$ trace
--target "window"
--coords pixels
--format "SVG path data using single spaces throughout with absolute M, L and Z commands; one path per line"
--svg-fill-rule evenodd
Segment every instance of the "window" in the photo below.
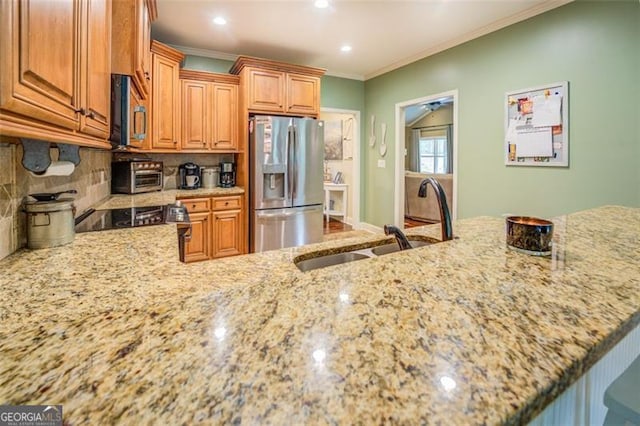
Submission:
M 419 140 L 419 173 L 432 173 L 444 174 L 448 173 L 448 150 L 446 133 L 443 135 L 436 135 L 421 136 Z

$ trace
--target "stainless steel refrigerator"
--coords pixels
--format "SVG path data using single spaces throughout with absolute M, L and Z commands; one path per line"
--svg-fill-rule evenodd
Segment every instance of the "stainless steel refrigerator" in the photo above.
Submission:
M 249 122 L 250 140 L 250 248 L 251 252 L 258 252 L 313 243 L 322 241 L 323 231 L 323 179 L 324 133 L 323 122 L 314 119 L 271 116 L 253 116 Z

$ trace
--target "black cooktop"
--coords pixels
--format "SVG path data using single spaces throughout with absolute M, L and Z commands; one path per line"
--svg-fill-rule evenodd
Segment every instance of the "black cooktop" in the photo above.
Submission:
M 88 211 L 76 220 L 75 233 L 137 227 L 143 226 L 158 225 L 168 223 L 189 223 L 188 216 L 183 206 L 167 205 L 163 206 L 139 207 L 116 209 Z

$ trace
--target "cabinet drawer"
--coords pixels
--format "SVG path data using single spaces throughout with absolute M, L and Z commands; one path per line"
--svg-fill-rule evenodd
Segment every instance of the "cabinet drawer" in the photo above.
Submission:
M 182 199 L 180 200 L 186 208 L 189 213 L 204 212 L 209 212 L 209 198 L 202 198 L 200 199 Z
M 212 198 L 212 211 L 221 210 L 237 209 L 241 207 L 241 196 L 229 196 L 227 197 L 218 197 Z

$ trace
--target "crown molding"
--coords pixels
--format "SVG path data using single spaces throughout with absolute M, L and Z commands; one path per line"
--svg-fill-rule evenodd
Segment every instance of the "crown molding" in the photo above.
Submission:
M 151 45 L 151 52 L 156 54 L 160 54 L 177 62 L 181 62 L 184 58 L 184 54 L 178 50 L 171 47 L 156 40 L 152 40 Z
M 485 26 L 452 39 L 446 42 L 391 64 L 364 76 L 365 81 L 376 77 L 417 61 L 477 38 L 543 13 L 575 1 L 573 0 L 550 0 L 543 3 L 540 3 L 528 9 L 504 18 Z
M 325 75 L 335 77 L 354 80 L 363 81 L 366 79 L 363 75 L 334 72 L 327 70 L 325 74 Z

